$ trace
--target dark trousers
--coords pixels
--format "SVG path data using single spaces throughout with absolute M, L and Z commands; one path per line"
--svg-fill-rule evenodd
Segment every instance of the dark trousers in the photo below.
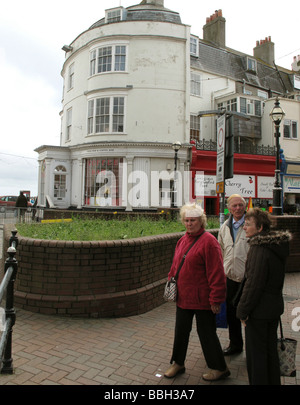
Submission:
M 236 294 L 240 285 L 240 283 L 234 281 L 228 278 L 227 279 L 227 293 L 226 297 L 227 317 L 228 328 L 229 334 L 230 346 L 238 350 L 243 350 L 243 344 L 242 331 L 241 322 L 236 316 L 236 307 L 232 306 L 232 301 Z
M 212 311 L 204 310 L 188 310 L 177 307 L 176 318 L 175 333 L 173 351 L 171 362 L 175 361 L 179 365 L 184 366 L 185 361 L 194 314 L 196 318 L 197 331 L 207 365 L 211 369 L 225 371 L 227 367 L 216 331 L 216 325 L 215 316 Z
M 246 355 L 248 376 L 250 385 L 280 385 L 280 371 L 277 347 L 277 336 L 278 320 L 266 320 L 249 318 L 246 323 L 245 331 L 246 343 Z

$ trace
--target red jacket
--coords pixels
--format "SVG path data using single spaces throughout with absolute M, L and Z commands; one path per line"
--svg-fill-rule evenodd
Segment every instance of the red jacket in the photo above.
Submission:
M 190 309 L 211 310 L 211 305 L 220 304 L 225 301 L 226 293 L 226 277 L 224 272 L 222 255 L 219 243 L 215 237 L 209 232 L 205 232 L 187 254 L 185 261 L 180 271 L 177 283 L 178 287 L 177 306 L 184 309 Z M 191 235 L 187 233 L 178 241 L 176 247 L 172 265 L 168 277 L 174 277 L 176 273 L 182 258 L 193 241 L 195 237 L 203 232 L 203 228 L 197 235 Z

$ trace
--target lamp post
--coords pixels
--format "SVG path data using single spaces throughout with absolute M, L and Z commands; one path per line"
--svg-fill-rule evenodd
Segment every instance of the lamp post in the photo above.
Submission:
M 175 151 L 174 162 L 174 179 L 173 183 L 172 192 L 171 204 L 172 208 L 175 208 L 175 190 L 177 193 L 177 167 L 178 151 L 179 151 L 181 147 L 181 143 L 178 141 L 172 145 L 173 150 Z
M 282 215 L 282 190 L 280 182 L 280 146 L 279 142 L 280 134 L 280 130 L 279 132 L 281 122 L 285 115 L 285 114 L 280 105 L 278 97 L 275 102 L 275 105 L 272 110 L 270 116 L 275 126 L 275 134 L 274 134 L 276 142 L 276 159 L 275 178 L 273 190 L 273 206 L 272 215 Z

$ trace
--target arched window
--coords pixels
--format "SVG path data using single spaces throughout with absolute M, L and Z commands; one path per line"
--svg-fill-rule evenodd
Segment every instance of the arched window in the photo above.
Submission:
M 66 168 L 62 165 L 58 165 L 54 170 L 54 197 L 60 199 L 65 198 L 66 192 Z

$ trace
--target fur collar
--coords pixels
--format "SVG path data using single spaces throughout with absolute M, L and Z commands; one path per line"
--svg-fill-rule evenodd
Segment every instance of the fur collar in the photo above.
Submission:
M 292 238 L 292 234 L 288 231 L 282 231 L 274 230 L 276 231 L 271 231 L 267 233 L 260 233 L 256 235 L 255 235 L 249 239 L 249 243 L 251 246 L 254 245 L 279 245 L 283 243 L 288 243 Z

